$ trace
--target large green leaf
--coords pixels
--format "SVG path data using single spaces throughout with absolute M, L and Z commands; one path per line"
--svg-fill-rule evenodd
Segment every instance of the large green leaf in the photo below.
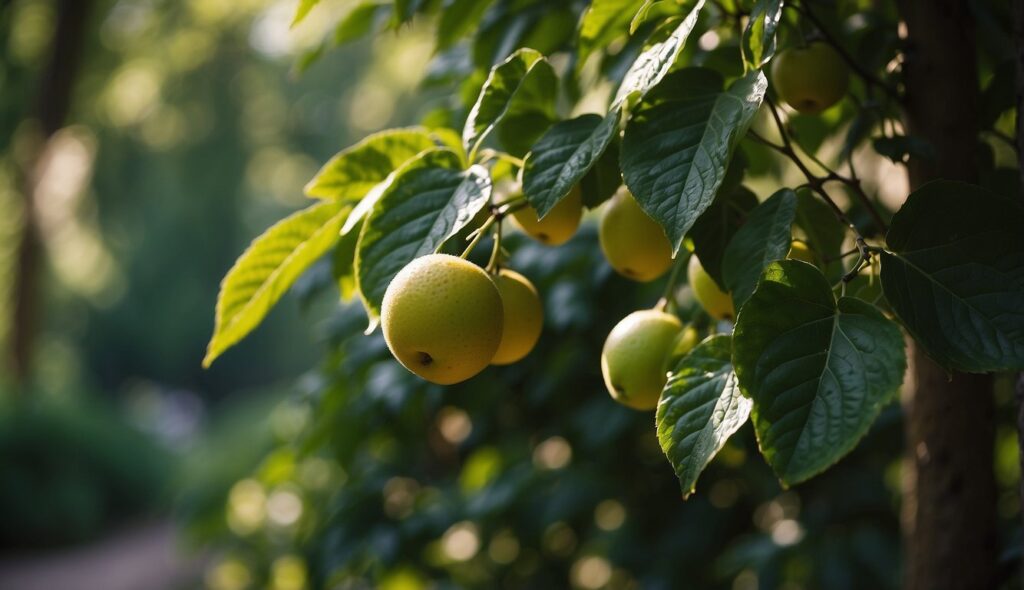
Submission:
M 656 421 L 659 442 L 679 478 L 684 498 L 692 493 L 699 475 L 731 436 L 747 421 L 753 403 L 741 394 L 731 362 L 731 338 L 727 335 L 717 335 L 705 340 L 679 361 L 670 375 L 657 408 Z
M 675 72 L 664 80 L 657 90 L 643 101 L 627 125 L 623 139 L 622 168 L 625 182 L 645 211 L 663 226 L 675 250 L 696 220 L 712 202 L 723 180 L 735 145 L 745 133 L 762 101 L 767 83 L 761 71 L 753 72 L 735 81 L 728 90 L 722 90 L 722 76 L 710 70 L 692 68 Z
M 723 277 L 727 291 L 731 293 L 735 309 L 739 310 L 754 290 L 763 270 L 770 262 L 786 258 L 792 242 L 792 225 L 794 220 L 797 200 L 796 194 L 790 189 L 781 189 L 755 208 L 749 215 L 744 225 L 739 229 L 726 248 L 723 258 Z
M 582 67 L 591 53 L 605 47 L 618 37 L 627 33 L 630 22 L 633 16 L 642 4 L 641 0 L 594 0 L 584 13 L 581 22 L 579 32 L 577 67 Z
M 949 369 L 978 372 L 1024 369 L 1024 207 L 973 185 L 949 181 L 934 181 L 915 191 L 893 218 L 887 237 L 888 252 L 882 254 L 881 282 L 885 296 L 910 333 L 938 363 Z
M 619 112 L 615 109 L 605 117 L 589 114 L 555 124 L 540 138 L 527 159 L 523 175 L 523 191 L 532 206 L 542 218 L 577 184 L 598 160 L 612 140 L 618 127 Z
M 311 206 L 280 221 L 254 240 L 229 271 L 222 282 L 216 306 L 214 331 L 202 364 L 208 368 L 216 358 L 255 329 L 270 310 L 300 275 L 338 242 L 340 227 L 352 209 L 351 203 L 325 202 Z
M 745 221 L 747 216 L 758 204 L 757 196 L 743 185 L 737 185 L 731 188 L 723 188 L 705 211 L 694 223 L 689 233 L 689 237 L 693 241 L 694 251 L 706 272 L 725 290 L 725 283 L 722 273 L 722 263 L 725 251 L 730 241 Z
M 435 252 L 446 240 L 468 224 L 487 202 L 491 193 L 491 181 L 485 168 L 475 166 L 463 171 L 460 158 L 448 149 L 434 149 L 409 162 L 395 174 L 394 179 L 380 197 L 363 225 L 356 252 L 355 265 L 358 288 L 370 317 L 378 317 L 383 296 L 392 278 L 407 264 L 415 258 Z
M 428 130 L 421 128 L 403 128 L 384 131 L 369 136 L 331 158 L 305 187 L 306 194 L 312 197 L 342 200 L 362 198 L 375 186 L 383 181 L 395 170 L 419 153 L 435 147 Z
M 784 485 L 803 481 L 826 469 L 855 447 L 885 404 L 893 400 L 901 384 L 906 364 L 903 338 L 897 325 L 884 317 L 876 308 L 858 299 L 843 297 L 837 302 L 827 280 L 816 267 L 801 261 L 783 260 L 770 263 L 752 295 L 740 311 L 733 336 L 733 363 L 743 392 L 754 400 L 753 421 L 762 453 Z
M 539 52 L 528 48 L 521 48 L 492 69 L 467 119 L 463 132 L 463 140 L 468 152 L 473 155 L 489 134 L 518 100 L 530 105 L 532 110 L 544 113 L 554 119 L 554 103 L 557 87 L 557 78 L 550 65 Z
M 644 50 L 636 59 L 626 73 L 613 101 L 613 110 L 627 101 L 641 98 L 667 75 L 676 61 L 696 23 L 705 0 L 698 0 L 689 13 L 668 37 Z
M 781 20 L 783 9 L 783 0 L 757 0 L 752 10 L 746 27 L 743 34 L 741 47 L 745 63 L 751 69 L 759 69 L 771 59 L 776 49 L 776 30 Z

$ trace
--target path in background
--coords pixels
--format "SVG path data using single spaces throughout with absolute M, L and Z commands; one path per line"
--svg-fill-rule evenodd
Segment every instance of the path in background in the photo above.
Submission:
M 203 563 L 202 558 L 188 555 L 180 543 L 177 528 L 171 522 L 152 522 L 132 526 L 88 545 L 43 553 L 33 553 L 16 556 L 0 556 L 0 590 L 174 590 L 197 587 Z

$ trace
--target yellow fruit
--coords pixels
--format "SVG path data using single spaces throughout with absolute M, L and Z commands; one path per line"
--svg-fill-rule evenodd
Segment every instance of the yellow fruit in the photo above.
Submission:
M 805 47 L 795 47 L 780 52 L 773 60 L 771 70 L 773 85 L 780 98 L 798 111 L 809 114 L 819 113 L 838 102 L 847 92 L 849 84 L 849 69 L 845 61 L 830 45 L 820 42 L 815 42 Z
M 735 315 L 732 299 L 727 293 L 723 292 L 703 267 L 696 255 L 692 255 L 688 265 L 688 281 L 697 301 L 713 319 L 732 319 Z
M 645 282 L 654 280 L 664 274 L 672 265 L 672 247 L 660 225 L 646 214 L 629 191 L 622 188 L 606 207 L 601 219 L 599 229 L 600 246 L 611 267 L 620 274 L 637 281 Z
M 817 264 L 815 253 L 804 242 L 794 240 L 791 245 L 791 249 L 787 257 L 791 259 L 799 260 L 813 264 Z
M 504 312 L 504 326 L 501 340 L 498 349 L 491 362 L 495 365 L 503 365 L 513 363 L 525 357 L 533 348 L 539 339 L 543 324 L 543 307 L 537 290 L 527 278 L 516 272 L 502 268 L 494 281 L 501 296 Z
M 498 290 L 489 275 L 482 269 L 468 261 L 447 254 L 432 254 L 413 260 L 399 272 L 388 286 L 382 303 L 381 324 L 386 342 L 393 355 L 410 371 L 431 382 L 446 385 L 466 380 L 483 370 L 492 360 L 502 338 L 503 326 L 503 306 Z
M 638 410 L 650 410 L 656 407 L 667 378 L 668 362 L 683 328 L 677 316 L 656 310 L 642 310 L 630 314 L 617 324 L 609 334 L 604 345 L 601 361 L 602 372 L 606 386 L 613 399 L 622 404 Z
M 513 212 L 513 218 L 516 224 L 527 234 L 545 244 L 551 246 L 561 245 L 570 239 L 575 233 L 579 225 L 582 214 L 582 196 L 579 186 L 575 186 L 542 220 L 538 220 L 537 211 L 528 205 Z
M 682 357 L 692 350 L 699 342 L 699 332 L 692 326 L 688 324 L 679 335 L 674 345 L 671 356 L 674 358 Z

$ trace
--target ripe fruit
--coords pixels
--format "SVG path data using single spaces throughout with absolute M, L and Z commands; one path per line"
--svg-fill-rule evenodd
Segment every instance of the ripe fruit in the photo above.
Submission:
M 628 190 L 622 188 L 613 198 L 606 208 L 600 221 L 599 234 L 601 248 L 610 265 L 620 274 L 637 281 L 646 282 L 658 278 L 668 270 L 672 263 L 672 250 L 671 245 L 660 225 L 645 213 Z
M 791 259 L 800 260 L 812 264 L 816 264 L 816 257 L 814 253 L 804 242 L 794 240 L 791 244 L 791 248 L 787 257 Z
M 433 254 L 415 259 L 401 270 L 390 283 L 383 298 L 381 321 L 384 337 L 391 352 L 408 370 L 433 383 L 452 384 L 468 379 L 481 371 L 491 362 L 502 338 L 503 324 L 503 306 L 498 290 L 488 274 L 482 269 L 468 261 L 447 254 Z
M 539 339 L 543 324 L 543 307 L 536 288 L 527 278 L 516 272 L 502 268 L 495 280 L 502 301 L 504 312 L 504 326 L 500 344 L 490 364 L 501 365 L 513 363 L 525 357 L 532 349 Z
M 602 372 L 606 386 L 613 399 L 629 407 L 640 410 L 649 410 L 656 407 L 667 379 L 668 361 L 683 330 L 683 326 L 676 316 L 657 310 L 644 310 L 631 313 L 618 323 L 609 334 L 604 345 L 601 361 Z
M 542 220 L 538 220 L 537 211 L 532 207 L 528 205 L 513 212 L 513 218 L 517 225 L 527 234 L 545 244 L 551 246 L 561 245 L 570 239 L 575 233 L 579 225 L 582 214 L 582 195 L 579 186 L 575 186 Z
M 771 69 L 773 85 L 779 97 L 799 112 L 813 114 L 823 111 L 836 103 L 846 94 L 849 84 L 849 68 L 840 55 L 828 44 L 821 42 L 815 42 L 805 47 L 790 48 L 779 53 L 773 61 Z
M 688 265 L 688 282 L 698 302 L 712 318 L 721 319 L 734 318 L 735 312 L 731 297 L 720 289 L 717 284 L 702 266 L 697 256 L 692 255 Z

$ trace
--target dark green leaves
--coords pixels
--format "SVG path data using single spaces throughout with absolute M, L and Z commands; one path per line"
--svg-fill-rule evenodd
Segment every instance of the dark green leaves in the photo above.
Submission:
M 771 59 L 776 49 L 776 30 L 782 16 L 783 0 L 757 0 L 752 10 L 746 27 L 743 34 L 741 47 L 745 63 L 749 69 L 759 69 Z
M 651 46 L 639 55 L 625 75 L 613 102 L 613 108 L 632 98 L 641 98 L 667 75 L 677 59 L 685 43 L 697 22 L 699 14 L 704 4 L 704 0 L 698 0 L 690 12 L 670 35 L 667 39 Z
M 725 175 L 726 169 L 736 144 L 746 131 L 762 101 L 767 83 L 762 73 L 753 72 L 735 81 L 728 90 L 722 90 L 722 77 L 713 71 L 693 68 L 681 70 L 666 78 L 656 92 L 642 102 L 627 125 L 623 141 L 622 167 L 625 183 L 647 213 L 664 227 L 675 250 L 698 217 L 711 203 Z
M 792 225 L 794 220 L 797 200 L 796 194 L 791 189 L 781 189 L 752 211 L 743 226 L 739 229 L 726 248 L 722 262 L 723 277 L 727 291 L 731 293 L 735 309 L 739 310 L 753 291 L 763 270 L 770 262 L 786 258 L 792 241 Z
M 217 301 L 214 333 L 209 343 L 203 366 L 208 368 L 215 359 L 257 327 L 269 311 L 301 274 L 338 242 L 340 228 L 352 208 L 351 203 L 328 202 L 317 204 L 296 213 L 277 223 L 252 242 L 223 279 Z
M 355 262 L 357 282 L 366 308 L 371 317 L 378 317 L 384 293 L 392 278 L 411 260 L 436 251 L 446 240 L 468 224 L 490 197 L 491 182 L 486 170 L 478 166 L 462 171 L 460 158 L 449 150 L 437 149 L 423 154 L 395 173 L 394 179 L 380 197 L 364 224 L 360 235 Z
M 906 203 L 894 217 L 887 238 L 889 252 L 882 254 L 881 280 L 885 296 L 910 333 L 938 363 L 949 369 L 982 372 L 1024 368 L 1024 207 L 975 186 L 951 181 L 936 181 L 922 187 L 910 195 Z
M 717 335 L 705 340 L 679 361 L 671 375 L 663 392 L 656 413 L 656 420 L 659 442 L 679 478 L 684 498 L 692 493 L 699 475 L 732 434 L 747 421 L 751 407 L 751 401 L 741 395 L 731 361 L 731 338 L 727 335 Z
M 561 122 L 551 127 L 533 148 L 527 160 L 523 176 L 523 191 L 532 206 L 542 218 L 577 184 L 598 160 L 612 140 L 618 127 L 619 112 L 614 110 L 604 118 L 591 114 Z
M 722 262 L 725 250 L 732 238 L 742 225 L 750 211 L 758 205 L 757 197 L 748 189 L 739 184 L 728 189 L 722 188 L 708 209 L 696 220 L 689 234 L 694 246 L 694 252 L 698 257 L 703 267 L 724 291 L 725 282 L 722 275 Z
M 390 173 L 421 152 L 435 146 L 427 130 L 420 128 L 406 128 L 383 131 L 369 136 L 331 158 L 305 187 L 306 194 L 312 197 L 342 200 L 362 198 L 375 186 L 385 180 Z
M 553 119 L 557 80 L 554 71 L 540 53 L 532 49 L 524 48 L 517 51 L 503 62 L 492 69 L 467 119 L 463 133 L 463 140 L 468 153 L 474 154 L 487 136 L 514 106 L 515 102 L 529 107 L 518 114 L 535 113 Z
M 733 364 L 743 391 L 754 400 L 753 420 L 762 453 L 784 484 L 798 483 L 826 469 L 851 450 L 866 432 L 882 407 L 893 399 L 901 384 L 906 363 L 900 329 L 869 304 L 846 296 L 836 301 L 826 278 L 813 266 L 799 261 L 786 260 L 770 263 L 757 287 L 740 312 L 734 332 Z

